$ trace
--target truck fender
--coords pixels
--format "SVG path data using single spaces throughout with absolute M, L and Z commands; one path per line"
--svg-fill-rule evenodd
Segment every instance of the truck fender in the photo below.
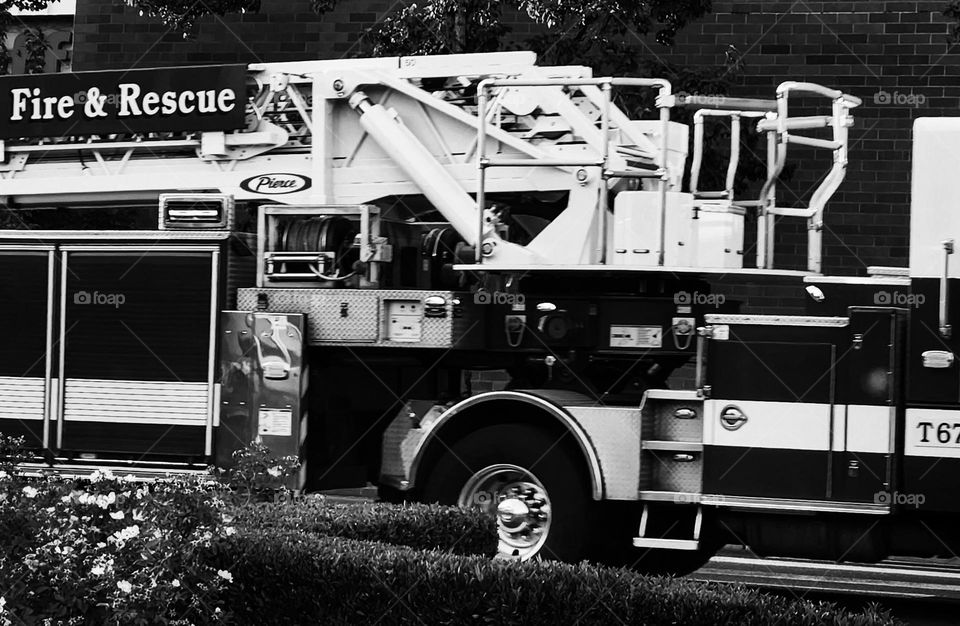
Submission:
M 599 457 L 587 433 L 579 423 L 563 406 L 571 404 L 597 404 L 589 398 L 577 393 L 548 390 L 529 391 L 492 391 L 471 396 L 447 408 L 433 406 L 422 415 L 418 427 L 409 427 L 412 403 L 408 403 L 389 427 L 384 437 L 384 460 L 381 481 L 404 491 L 414 489 L 417 479 L 417 474 L 429 449 L 440 431 L 454 420 L 476 420 L 483 415 L 477 408 L 494 401 L 506 401 L 518 405 L 526 405 L 555 420 L 563 428 L 570 432 L 583 455 L 593 499 L 598 501 L 604 497 L 604 484 Z

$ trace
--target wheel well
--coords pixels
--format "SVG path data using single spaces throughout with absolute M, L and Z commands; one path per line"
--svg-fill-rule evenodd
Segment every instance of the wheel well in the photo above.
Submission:
M 553 434 L 558 438 L 558 445 L 583 462 L 583 473 L 587 486 L 592 492 L 594 499 L 600 499 L 603 489 L 599 464 L 590 442 L 585 436 L 580 436 L 557 413 L 566 414 L 560 407 L 553 407 L 554 411 L 522 399 L 500 398 L 479 402 L 457 412 L 426 437 L 423 453 L 411 469 L 412 478 L 415 486 L 419 483 L 421 475 L 430 471 L 443 453 L 464 438 L 481 428 L 498 425 L 519 423 L 531 425 Z

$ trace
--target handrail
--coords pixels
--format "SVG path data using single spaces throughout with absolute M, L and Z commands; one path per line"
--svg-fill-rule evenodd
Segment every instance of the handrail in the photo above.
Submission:
M 772 166 L 768 165 L 768 176 L 761 189 L 760 199 L 763 204 L 761 219 L 763 226 L 763 241 L 758 227 L 758 266 L 772 267 L 773 220 L 764 218 L 770 215 L 792 215 L 808 219 L 808 271 L 820 272 L 822 264 L 822 217 L 826 203 L 838 189 L 845 175 L 847 160 L 848 129 L 854 124 L 849 110 L 863 103 L 860 99 L 838 90 L 807 82 L 787 81 L 777 87 L 777 112 L 775 118 L 760 121 L 757 126 L 759 131 L 769 133 L 770 140 L 768 153 L 773 153 Z M 833 163 L 828 174 L 813 193 L 808 208 L 791 211 L 775 207 L 774 186 L 784 167 L 789 144 L 832 150 Z M 829 98 L 832 102 L 831 116 L 789 117 L 789 98 L 791 94 L 806 94 Z M 790 133 L 790 131 L 831 127 L 832 139 L 826 139 Z
M 694 113 L 694 149 L 690 179 L 690 191 L 696 197 L 714 197 L 714 193 L 723 193 L 724 197 L 732 201 L 734 197 L 733 188 L 736 174 L 739 164 L 740 140 L 740 117 L 761 117 L 767 114 L 760 111 L 746 111 L 715 109 L 700 109 Z M 724 192 L 700 192 L 698 188 L 704 150 L 704 123 L 706 117 L 729 117 L 731 121 L 731 132 L 730 159 L 728 163 Z

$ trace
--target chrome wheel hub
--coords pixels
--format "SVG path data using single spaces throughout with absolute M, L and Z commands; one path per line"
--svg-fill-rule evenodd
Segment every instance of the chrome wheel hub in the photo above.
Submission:
M 538 553 L 547 539 L 552 519 L 552 505 L 545 488 L 532 472 L 515 465 L 500 464 L 486 467 L 477 472 L 467 481 L 458 498 L 458 504 L 463 507 L 475 507 L 496 517 L 499 537 L 498 557 L 509 558 L 524 560 L 531 558 Z

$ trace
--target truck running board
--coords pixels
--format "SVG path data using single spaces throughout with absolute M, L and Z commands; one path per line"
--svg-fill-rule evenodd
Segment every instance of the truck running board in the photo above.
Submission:
M 703 514 L 701 506 L 697 506 L 693 523 L 692 538 L 688 539 L 680 538 L 670 538 L 646 537 L 650 520 L 650 505 L 645 504 L 643 509 L 638 536 L 633 539 L 633 547 L 642 548 L 694 551 L 699 549 Z M 670 508 L 675 510 L 676 506 Z

